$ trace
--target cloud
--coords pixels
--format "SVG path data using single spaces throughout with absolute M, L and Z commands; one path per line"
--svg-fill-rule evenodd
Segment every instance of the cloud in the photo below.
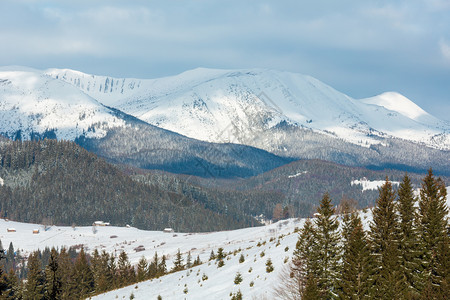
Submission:
M 450 45 L 446 40 L 442 39 L 439 41 L 439 45 L 440 51 L 444 60 L 448 63 L 450 63 Z
M 175 74 L 194 67 L 236 68 L 261 67 L 310 74 L 355 97 L 364 97 L 388 90 L 398 90 L 410 92 L 407 96 L 417 102 L 432 88 L 436 93 L 435 99 L 447 100 L 450 88 L 443 78 L 448 78 L 448 66 L 443 71 L 442 60 L 449 61 L 448 36 L 450 6 L 446 0 L 392 1 L 368 1 L 348 0 L 338 1 L 320 0 L 309 2 L 295 0 L 277 1 L 208 0 L 158 1 L 137 0 L 133 1 L 86 0 L 74 1 L 47 0 L 43 1 L 17 0 L 1 0 L 0 5 L 0 65 L 23 64 L 38 68 L 55 67 L 71 67 L 88 73 L 151 78 Z M 441 55 L 436 55 L 437 44 Z

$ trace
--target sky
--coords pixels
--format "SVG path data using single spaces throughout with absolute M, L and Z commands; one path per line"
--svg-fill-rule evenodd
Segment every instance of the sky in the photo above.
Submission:
M 154 78 L 173 75 L 198 67 L 229 69 L 248 68 L 265 68 L 311 75 L 353 98 L 371 97 L 386 91 L 395 91 L 404 95 L 436 117 L 450 121 L 450 0 L 365 1 L 355 0 L 319 0 L 311 1 L 295 0 L 273 1 L 239 0 L 165 0 L 157 1 L 71 0 L 0 0 L 0 66 L 17 65 L 40 69 L 55 68 L 69 68 L 92 74 L 119 77 Z

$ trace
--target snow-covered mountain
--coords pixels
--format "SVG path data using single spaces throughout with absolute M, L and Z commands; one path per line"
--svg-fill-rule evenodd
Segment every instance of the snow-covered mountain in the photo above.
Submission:
M 300 128 L 308 128 L 320 133 L 339 138 L 351 143 L 367 147 L 373 144 L 382 144 L 381 139 L 392 137 L 404 139 L 439 149 L 450 150 L 450 124 L 433 117 L 404 96 L 391 92 L 374 97 L 360 100 L 354 99 L 311 77 L 292 73 L 258 69 L 240 70 L 219 70 L 198 68 L 175 76 L 151 80 L 131 79 L 121 79 L 90 75 L 75 71 L 51 69 L 46 71 L 47 75 L 69 82 L 102 103 L 119 109 L 151 124 L 194 138 L 211 142 L 231 142 L 257 146 L 270 151 L 271 140 L 260 141 L 267 138 L 263 131 L 275 128 L 280 124 L 288 124 Z
M 73 140 L 81 135 L 91 138 L 104 137 L 109 128 L 121 127 L 125 126 L 125 122 L 116 116 L 113 111 L 73 86 L 63 81 L 55 79 L 38 70 L 20 67 L 2 67 L 0 71 L 0 132 L 10 137 L 29 139 L 33 135 L 48 135 L 55 136 L 59 139 Z
M 255 147 L 288 159 L 320 159 L 347 165 L 383 168 L 396 168 L 413 171 L 423 171 L 430 167 L 443 174 L 449 174 L 450 124 L 432 116 L 403 96 L 393 92 L 366 99 L 356 100 L 311 77 L 292 73 L 258 69 L 236 70 L 195 69 L 175 76 L 157 79 L 123 79 L 85 74 L 77 71 L 53 69 L 41 71 L 20 67 L 2 67 L 0 71 L 0 134 L 14 138 L 19 136 L 25 139 L 38 135 L 79 141 L 83 146 L 107 158 L 121 158 L 120 163 L 127 163 L 131 157 L 136 166 L 167 169 L 167 152 L 177 153 L 177 170 L 183 172 L 178 166 L 179 160 L 190 161 L 183 159 L 186 147 L 201 155 L 208 153 L 210 161 L 217 160 L 211 151 L 197 150 L 222 148 L 219 144 L 209 145 L 207 143 L 232 143 Z M 154 152 L 162 137 L 164 141 L 164 154 Z M 236 162 L 242 151 L 238 150 L 229 162 Z M 201 145 L 180 135 L 207 142 Z M 149 156 L 165 163 L 149 162 Z M 260 152 L 266 162 L 272 158 Z M 224 151 L 229 158 L 233 147 Z M 245 153 L 255 153 L 251 149 Z M 173 164 L 173 156 L 168 164 Z

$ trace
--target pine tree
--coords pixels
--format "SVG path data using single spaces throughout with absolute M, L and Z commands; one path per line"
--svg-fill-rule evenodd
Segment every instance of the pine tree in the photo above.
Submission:
M 216 259 L 216 254 L 215 256 L 214 250 L 211 250 L 209 261 L 210 259 L 210 261 Z
M 306 279 L 305 286 L 301 293 L 301 300 L 315 300 L 323 298 L 323 294 L 320 291 L 318 287 L 318 283 L 313 273 L 311 273 L 307 275 Z
M 167 273 L 166 261 L 166 257 L 167 256 L 163 255 L 161 261 L 158 266 L 158 276 L 161 276 Z
M 197 266 L 202 264 L 202 261 L 200 259 L 199 254 L 193 264 L 193 266 Z
M 192 258 L 191 253 L 189 250 L 188 255 L 186 261 L 186 268 L 188 269 L 192 267 Z
M 174 265 L 172 269 L 172 272 L 176 272 L 184 269 L 185 267 L 183 263 L 183 260 L 182 255 L 180 251 L 180 249 L 178 249 L 174 262 Z
M 331 200 L 328 194 L 326 193 L 321 200 L 320 205 L 317 211 L 318 215 L 315 221 L 317 241 L 317 260 L 319 262 L 316 275 L 319 290 L 325 299 L 331 299 L 336 297 L 337 295 L 338 280 L 340 272 L 340 266 L 339 262 L 341 255 L 339 224 L 337 217 L 333 215 L 335 211 L 331 204 Z
M 76 283 L 76 287 L 73 293 L 77 298 L 81 298 L 89 296 L 94 289 L 94 277 L 91 269 L 88 263 L 86 255 L 83 248 L 81 248 L 80 252 L 75 262 L 74 269 L 74 282 Z
M 371 250 L 373 257 L 373 264 L 376 268 L 371 279 L 374 283 L 373 290 L 377 299 L 403 299 L 405 283 L 403 273 L 400 264 L 399 239 L 399 228 L 398 217 L 395 210 L 395 193 L 387 177 L 386 181 L 379 191 L 379 196 L 377 200 L 376 206 L 373 210 L 373 221 L 370 225 L 371 230 L 370 235 L 372 249 Z
M 117 272 L 116 274 L 118 282 L 118 286 L 121 287 L 125 286 L 134 282 L 135 277 L 134 270 L 131 265 L 129 261 L 127 253 L 123 250 L 119 255 L 119 257 L 117 265 Z
M 273 264 L 270 258 L 268 258 L 266 262 L 266 271 L 267 273 L 271 273 L 274 269 Z
M 290 266 L 290 276 L 293 280 L 290 294 L 300 297 L 304 293 L 308 276 L 314 277 L 317 273 L 318 267 L 317 252 L 318 254 L 317 235 L 316 230 L 311 220 L 307 219 L 302 229 L 300 230 L 298 240 L 293 255 L 292 262 Z
M 35 252 L 31 253 L 29 257 L 28 256 L 28 261 L 27 265 L 28 271 L 27 281 L 25 285 L 24 299 L 41 299 L 43 296 L 43 290 L 44 278 L 43 273 L 41 267 L 41 262 L 39 258 L 39 254 L 36 250 Z
M 447 214 L 448 216 L 448 208 L 446 204 L 446 199 L 447 193 L 444 182 L 440 178 L 435 179 L 431 169 L 430 169 L 427 176 L 423 179 L 422 188 L 420 192 L 419 211 L 419 218 L 421 238 L 421 243 L 425 250 L 422 258 L 425 289 L 423 294 L 431 293 L 431 297 L 437 297 L 446 293 L 449 294 L 448 285 L 449 280 L 448 273 L 442 266 L 447 265 L 449 260 L 448 225 Z
M 364 299 L 369 293 L 370 282 L 369 277 L 371 269 L 370 266 L 370 249 L 368 245 L 367 237 L 360 218 L 357 213 L 353 213 L 350 215 L 346 215 L 343 220 L 344 249 L 342 261 L 342 271 L 339 296 L 343 299 Z
M 149 278 L 153 278 L 159 276 L 159 260 L 157 252 L 156 251 L 152 260 L 149 265 L 148 270 L 148 276 Z
M 5 277 L 6 289 L 2 292 L 1 297 L 1 299 L 12 299 L 10 300 L 17 299 L 21 299 L 20 286 L 19 280 L 13 269 L 10 269 L 8 273 Z
M 73 286 L 77 284 L 74 281 L 74 275 L 73 264 L 68 252 L 66 248 L 62 248 L 59 254 L 58 261 L 58 273 L 60 273 L 61 283 L 61 299 L 69 299 L 73 298 L 72 294 Z
M 137 270 L 137 281 L 140 282 L 145 280 L 148 279 L 149 270 L 148 269 L 148 263 L 145 257 L 143 256 L 142 256 L 138 263 Z
M 422 272 L 421 268 L 420 257 L 421 252 L 419 234 L 417 227 L 417 212 L 415 208 L 415 204 L 416 200 L 414 196 L 413 188 L 409 177 L 406 174 L 399 186 L 397 208 L 399 215 L 400 228 L 399 237 L 400 262 L 403 274 L 406 280 L 406 291 L 409 298 L 417 298 L 419 294 L 421 282 L 422 281 L 421 276 Z
M 240 284 L 243 280 L 242 276 L 240 272 L 237 272 L 235 277 L 234 280 L 234 284 Z
M 48 264 L 45 270 L 45 275 L 46 279 L 45 286 L 45 294 L 46 298 L 51 299 L 61 299 L 62 293 L 62 286 L 61 275 L 59 271 L 59 266 L 58 259 L 59 255 L 55 248 L 52 248 L 49 259 Z
M 239 263 L 243 263 L 245 260 L 245 258 L 243 254 L 241 254 L 239 259 Z

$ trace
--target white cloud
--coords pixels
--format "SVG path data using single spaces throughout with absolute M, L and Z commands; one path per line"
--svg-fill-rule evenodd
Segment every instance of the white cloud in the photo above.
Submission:
M 439 43 L 439 45 L 440 51 L 444 60 L 448 63 L 450 63 L 450 45 L 446 40 L 442 39 L 441 39 Z

